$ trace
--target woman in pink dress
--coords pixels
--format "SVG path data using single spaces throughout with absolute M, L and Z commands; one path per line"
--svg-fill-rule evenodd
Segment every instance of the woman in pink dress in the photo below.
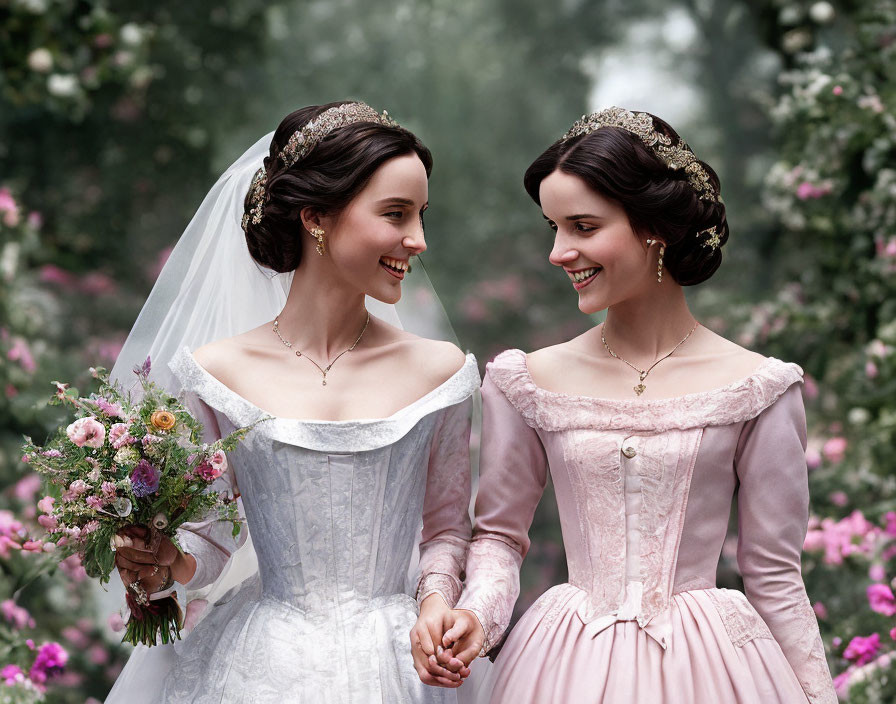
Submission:
M 508 349 L 489 364 L 482 390 L 484 420 L 475 537 L 468 557 L 466 585 L 443 641 L 442 663 L 453 670 L 499 645 L 519 592 L 518 570 L 529 546 L 528 529 L 550 471 L 557 496 L 570 580 L 545 592 L 510 632 L 489 675 L 492 690 L 479 699 L 496 703 L 782 704 L 836 702 L 822 641 L 801 576 L 800 556 L 808 519 L 805 415 L 800 390 L 800 367 L 748 351 L 702 327 L 690 313 L 682 287 L 704 282 L 717 270 L 729 232 L 716 173 L 694 154 L 667 123 L 649 114 L 613 108 L 584 117 L 530 166 L 524 183 L 555 233 L 550 262 L 566 271 L 586 315 L 607 309 L 606 321 L 574 339 L 530 354 Z M 738 561 L 747 592 L 716 588 L 716 571 L 735 495 L 738 515 Z

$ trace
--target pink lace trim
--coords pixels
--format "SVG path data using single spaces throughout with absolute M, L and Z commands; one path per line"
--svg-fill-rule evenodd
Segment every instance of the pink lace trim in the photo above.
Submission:
M 498 642 L 510 623 L 513 607 L 519 594 L 519 570 L 522 559 L 519 549 L 509 546 L 506 537 L 488 533 L 477 533 L 473 538 L 467 559 L 467 578 L 464 590 L 455 608 L 473 612 L 479 620 L 485 633 L 485 641 L 481 653 L 487 652 Z
M 766 359 L 754 373 L 744 379 L 715 390 L 690 394 L 676 398 L 652 400 L 618 400 L 569 395 L 540 388 L 533 381 L 527 367 L 525 353 L 517 348 L 503 352 L 487 365 L 487 373 L 531 427 L 551 431 L 579 428 L 610 429 L 646 432 L 663 432 L 667 430 L 726 425 L 752 419 L 777 400 L 792 384 L 802 380 L 802 370 L 798 365 L 773 358 Z
M 459 598 L 462 588 L 460 577 L 464 571 L 468 545 L 467 541 L 451 536 L 431 540 L 421 546 L 420 562 L 422 573 L 418 583 L 417 596 L 418 605 L 430 594 L 436 591 L 442 595 L 449 607 L 453 607 Z
M 762 638 L 772 639 L 773 637 L 768 627 L 756 611 L 748 601 L 743 593 L 736 590 L 724 589 L 709 589 L 704 591 L 713 603 L 721 618 L 732 644 L 736 647 L 742 647 L 747 643 L 755 639 Z

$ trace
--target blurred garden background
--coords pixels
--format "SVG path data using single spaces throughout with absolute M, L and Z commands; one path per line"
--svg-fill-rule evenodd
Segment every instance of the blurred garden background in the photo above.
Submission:
M 22 435 L 41 441 L 64 417 L 47 403 L 58 379 L 86 389 L 91 365 L 111 366 L 168 253 L 217 175 L 252 142 L 298 106 L 346 98 L 364 99 L 418 133 L 435 154 L 425 262 L 461 341 L 483 363 L 507 347 L 535 348 L 566 339 L 595 322 L 578 313 L 570 286 L 546 261 L 553 236 L 520 185 L 525 166 L 584 112 L 614 104 L 666 117 L 721 177 L 732 233 L 719 274 L 688 295 L 706 325 L 759 352 L 800 363 L 806 372 L 812 517 L 803 571 L 841 693 L 853 702 L 896 702 L 896 190 L 896 0 L 558 0 L 379 0 L 208 0 L 140 2 L 133 0 L 0 0 L 0 426 L 0 701 L 101 702 L 127 656 L 116 622 L 75 558 L 50 570 L 37 518 L 40 483 L 21 457 Z M 518 612 L 566 574 L 555 505 L 549 491 L 537 514 Z M 732 539 L 723 552 L 719 586 L 740 586 Z

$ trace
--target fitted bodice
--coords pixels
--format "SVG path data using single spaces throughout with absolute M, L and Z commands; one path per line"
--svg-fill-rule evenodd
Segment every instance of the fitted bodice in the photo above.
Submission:
M 470 354 L 462 368 L 438 388 L 386 419 L 347 421 L 306 421 L 273 417 L 256 425 L 229 456 L 258 561 L 263 593 L 309 613 L 406 591 L 408 566 L 420 535 L 428 473 L 435 443 L 447 415 L 478 388 L 479 377 L 474 358 Z M 225 386 L 198 364 L 185 347 L 172 360 L 171 367 L 183 385 L 211 408 L 222 436 L 269 415 Z

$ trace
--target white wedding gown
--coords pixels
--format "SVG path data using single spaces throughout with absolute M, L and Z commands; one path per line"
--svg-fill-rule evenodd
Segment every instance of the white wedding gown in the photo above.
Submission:
M 345 421 L 307 421 L 279 418 L 260 423 L 229 456 L 230 481 L 238 485 L 258 564 L 258 574 L 205 609 L 197 625 L 176 646 L 137 647 L 106 702 L 210 703 L 409 704 L 456 702 L 456 690 L 422 685 L 413 666 L 408 633 L 418 617 L 413 587 L 420 598 L 437 591 L 453 606 L 457 599 L 471 529 L 468 512 L 470 408 L 480 380 L 474 356 L 468 355 L 463 367 L 439 387 L 386 419 Z M 225 386 L 197 363 L 186 346 L 168 364 L 183 386 L 189 407 L 200 416 L 208 436 L 220 437 L 267 414 Z M 236 547 L 228 524 L 212 520 L 179 530 L 182 547 L 197 558 L 197 572 L 186 588 L 194 591 L 216 580 Z M 408 570 L 419 539 L 421 576 L 417 585 L 408 586 Z

